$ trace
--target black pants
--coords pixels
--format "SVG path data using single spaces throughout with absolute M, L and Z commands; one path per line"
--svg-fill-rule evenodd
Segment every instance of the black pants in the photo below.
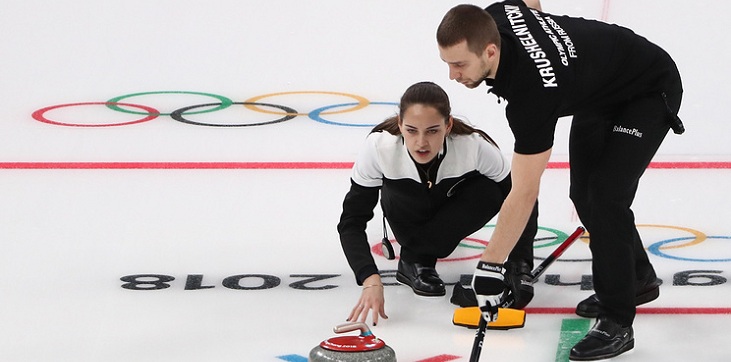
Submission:
M 400 258 L 409 263 L 419 263 L 426 266 L 435 266 L 437 259 L 449 256 L 457 247 L 462 240 L 483 227 L 498 213 L 506 196 L 506 190 L 497 183 L 484 176 L 470 177 L 462 183 L 457 190 L 444 204 L 439 207 L 430 219 L 422 223 L 411 223 L 393 220 L 389 218 L 390 210 L 383 210 L 396 239 L 401 246 Z M 537 230 L 538 209 L 537 204 L 521 238 L 511 254 L 510 260 L 525 260 L 533 268 L 533 243 Z
M 668 94 L 667 102 L 659 93 L 632 100 L 615 108 L 601 111 L 575 115 L 572 123 L 569 145 L 571 183 L 570 195 L 581 221 L 590 233 L 590 247 L 593 259 L 592 269 L 595 292 L 602 304 L 602 314 L 624 325 L 631 325 L 636 313 L 634 299 L 637 281 L 654 277 L 655 273 L 642 244 L 631 207 L 637 191 L 640 179 L 669 130 L 669 118 L 679 110 L 682 92 Z

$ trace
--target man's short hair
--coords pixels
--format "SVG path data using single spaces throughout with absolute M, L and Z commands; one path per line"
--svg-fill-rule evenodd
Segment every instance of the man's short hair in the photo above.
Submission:
M 500 48 L 500 36 L 495 22 L 491 15 L 485 10 L 477 6 L 464 4 L 455 6 L 446 13 L 441 22 L 437 30 L 437 41 L 439 46 L 443 48 L 451 47 L 465 40 L 470 51 L 478 55 L 483 53 L 488 44 L 495 44 Z

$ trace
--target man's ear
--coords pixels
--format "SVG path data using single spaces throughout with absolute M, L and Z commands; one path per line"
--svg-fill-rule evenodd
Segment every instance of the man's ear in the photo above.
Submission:
M 497 45 L 493 43 L 488 43 L 483 54 L 487 56 L 489 58 L 488 59 L 493 57 L 497 55 L 498 53 L 498 49 Z

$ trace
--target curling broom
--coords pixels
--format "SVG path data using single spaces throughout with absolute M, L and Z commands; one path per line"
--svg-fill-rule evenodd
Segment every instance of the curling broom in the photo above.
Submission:
M 478 325 L 478 329 L 476 333 L 470 358 L 470 362 L 476 362 L 479 360 L 486 328 L 509 329 L 512 324 L 514 328 L 523 326 L 525 322 L 525 311 L 506 308 L 499 308 L 498 314 L 498 318 L 495 322 L 486 323 L 478 307 L 468 307 L 456 309 L 453 318 L 453 323 L 457 325 L 470 326 Z M 560 257 L 567 248 L 577 239 L 584 234 L 585 229 L 580 225 L 568 238 L 537 267 L 531 272 L 532 282 L 534 283 L 556 259 Z M 503 319 L 504 312 L 507 318 Z M 516 314 L 515 312 L 521 312 Z

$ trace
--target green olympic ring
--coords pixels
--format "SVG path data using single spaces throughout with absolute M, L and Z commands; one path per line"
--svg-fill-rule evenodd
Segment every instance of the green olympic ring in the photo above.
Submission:
M 560 230 L 546 227 L 538 226 L 538 229 L 548 231 L 555 234 L 556 236 L 554 241 L 549 243 L 543 244 L 536 246 L 534 244 L 534 249 L 537 249 L 551 246 L 559 244 L 568 238 L 568 234 Z M 484 249 L 484 246 L 468 245 L 461 242 L 457 245 L 460 247 L 479 249 Z M 493 228 L 497 225 L 493 224 L 488 224 L 482 227 L 485 228 Z M 535 240 L 538 241 L 547 240 L 544 238 L 539 238 Z M 548 239 L 554 239 L 552 236 Z
M 147 115 L 148 113 L 130 110 L 119 107 L 117 104 L 120 100 L 139 96 L 161 94 L 185 94 L 200 95 L 214 98 L 220 100 L 220 105 L 208 109 L 192 112 L 188 112 L 188 114 L 196 114 L 212 112 L 227 108 L 233 104 L 232 100 L 224 96 L 209 93 L 188 91 L 152 91 L 150 92 L 146 92 L 134 93 L 115 97 L 107 101 L 107 107 L 116 111 L 134 114 Z M 161 113 L 158 115 L 170 116 L 173 112 Z

